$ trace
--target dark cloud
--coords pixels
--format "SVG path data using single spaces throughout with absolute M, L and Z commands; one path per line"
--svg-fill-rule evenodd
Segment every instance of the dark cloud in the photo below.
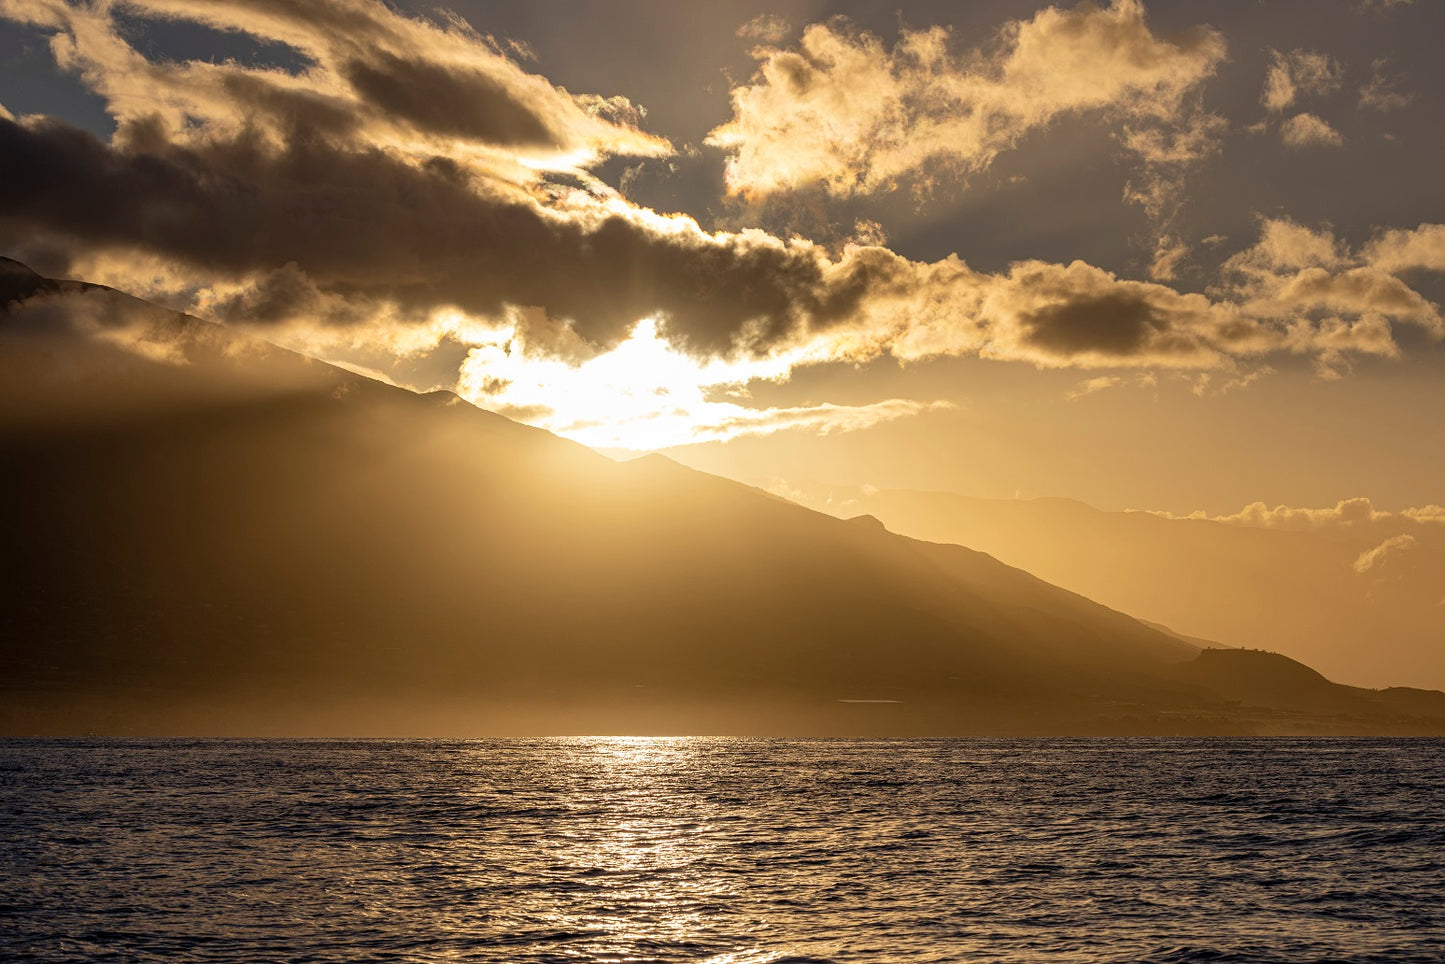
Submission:
M 545 305 L 554 316 L 572 319 L 582 336 L 604 345 L 623 337 L 640 316 L 665 314 L 672 337 L 698 352 L 723 352 L 746 325 L 764 347 L 810 323 L 823 324 L 847 316 L 873 287 L 873 279 L 901 260 L 883 251 L 855 264 L 829 284 L 815 250 L 734 236 L 719 240 L 696 232 L 660 233 L 620 213 L 598 218 L 562 217 L 513 192 L 493 191 L 444 157 L 416 166 L 381 150 L 341 150 L 318 138 L 299 138 L 275 153 L 258 136 L 216 141 L 200 146 L 169 145 L 158 128 L 125 130 L 117 139 L 150 151 L 115 149 L 83 131 L 49 119 L 21 123 L 0 119 L 0 154 L 6 158 L 6 176 L 0 186 L 0 220 L 13 238 L 30 226 L 68 235 L 81 245 L 136 247 L 237 279 L 295 265 L 317 286 L 336 293 L 388 299 L 417 310 L 451 304 L 477 314 L 493 314 L 506 305 Z M 278 283 L 257 303 L 259 320 L 280 317 L 286 286 Z
M 1026 330 L 1025 340 L 1033 345 L 1064 355 L 1093 351 L 1114 355 L 1132 355 L 1146 346 L 1150 335 L 1167 327 L 1166 320 L 1158 316 L 1146 299 L 1122 293 L 1112 293 L 1099 296 L 1083 297 L 1071 302 L 1048 306 L 1023 316 L 1021 320 Z
M 236 71 L 223 74 L 220 82 L 225 92 L 232 100 L 258 115 L 270 118 L 281 130 L 289 132 L 309 132 L 313 135 L 344 139 L 356 135 L 363 123 L 351 104 L 319 92 L 280 86 L 257 74 Z
M 134 244 L 166 252 L 186 252 L 187 260 L 220 266 L 226 262 L 226 251 L 243 248 L 259 233 L 261 220 L 253 190 L 235 178 L 219 175 L 192 152 L 176 150 L 169 157 L 118 152 L 85 131 L 51 119 L 37 118 L 22 124 L 0 118 L 0 153 L 5 163 L 5 177 L 0 180 L 0 223 L 11 222 L 66 234 L 85 244 Z M 144 140 L 150 133 L 133 130 L 130 135 Z
M 408 60 L 383 52 L 371 54 L 366 60 L 353 60 L 342 67 L 343 75 L 361 97 L 387 113 L 423 131 L 478 140 L 505 146 L 562 148 L 566 140 L 495 78 L 476 70 L 452 69 L 436 64 Z
M 343 325 L 364 323 L 375 313 L 375 306 L 366 302 L 330 296 L 320 290 L 294 262 L 261 276 L 253 283 L 208 303 L 209 313 L 223 322 L 262 324 L 281 324 L 303 316 L 319 324 Z

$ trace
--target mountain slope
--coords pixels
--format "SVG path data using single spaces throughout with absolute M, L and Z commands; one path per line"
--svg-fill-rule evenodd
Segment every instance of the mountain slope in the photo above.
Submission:
M 1415 524 L 1407 540 L 1396 530 L 1362 522 L 1333 534 L 1258 528 L 1197 519 L 1169 519 L 1142 512 L 1105 512 L 1066 499 L 986 500 L 944 493 L 793 484 L 788 493 L 802 504 L 843 517 L 870 512 L 898 533 L 967 545 L 1114 607 L 1186 635 L 1277 651 L 1306 662 L 1333 678 L 1377 686 L 1407 682 L 1430 687 L 1445 687 L 1445 552 L 1434 543 L 1445 526 Z M 1389 553 L 1376 550 L 1393 537 L 1399 548 Z
M 10 732 L 455 733 L 561 732 L 946 733 L 1350 731 L 1432 732 L 1445 720 L 1428 697 L 1405 708 L 1380 695 L 1301 712 L 1264 694 L 1247 706 L 1189 668 L 1198 648 L 968 549 L 902 538 L 872 524 L 841 521 L 654 457 L 623 464 L 438 393 L 418 396 L 99 288 L 29 279 L 1 319 L 0 467 L 9 490 L 0 512 L 10 539 L 0 631 L 0 730 Z

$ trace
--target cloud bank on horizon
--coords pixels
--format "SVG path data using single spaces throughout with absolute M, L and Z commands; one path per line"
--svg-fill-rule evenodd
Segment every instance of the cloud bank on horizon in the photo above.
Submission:
M 1204 95 L 1229 67 L 1229 37 L 1204 23 L 1171 35 L 1155 30 L 1140 0 L 1044 8 L 982 37 L 962 37 L 944 26 L 902 28 L 894 44 L 838 18 L 806 25 L 796 37 L 781 17 L 743 24 L 757 73 L 730 88 L 731 117 L 719 119 L 701 150 L 649 129 L 645 106 L 613 94 L 572 92 L 531 70 L 525 45 L 493 38 L 459 16 L 413 17 L 373 0 L 130 0 L 85 5 L 54 0 L 0 0 L 0 17 L 47 35 L 56 65 L 102 99 L 116 129 L 107 139 L 53 117 L 0 111 L 0 248 L 41 268 L 99 281 L 341 361 L 431 360 L 470 401 L 595 445 L 644 449 L 791 429 L 847 431 L 940 408 L 939 399 L 880 398 L 860 403 L 755 404 L 749 386 L 786 383 L 803 368 L 890 358 L 902 363 L 967 356 L 1090 371 L 1101 389 L 1125 371 L 1223 375 L 1242 385 L 1281 359 L 1306 358 L 1324 378 L 1345 375 L 1359 358 L 1399 358 L 1411 341 L 1428 351 L 1445 333 L 1445 320 L 1417 279 L 1445 272 L 1445 224 L 1387 224 L 1357 245 L 1280 210 L 1260 213 L 1257 238 L 1223 257 L 1216 273 L 1191 289 L 1177 284 L 1180 268 L 1206 239 L 1187 238 L 1178 217 L 1193 180 L 1244 123 L 1208 108 Z M 745 226 L 709 227 L 707 212 L 656 212 L 602 177 L 614 158 L 660 164 L 698 154 L 716 164 L 742 213 L 809 191 L 830 203 L 908 188 L 920 203 L 961 192 L 1010 152 L 1070 121 L 1106 129 L 1132 174 L 1118 203 L 1143 208 L 1149 220 L 1150 277 L 1134 278 L 1088 260 L 1022 260 L 999 270 L 977 270 L 958 257 L 912 258 L 870 231 L 842 244 Z M 1339 147 L 1345 136 L 1316 112 L 1345 82 L 1346 68 L 1328 53 L 1301 48 L 1274 53 L 1257 104 L 1289 149 Z M 133 39 L 141 23 L 184 24 L 249 38 L 287 55 L 272 65 L 161 57 Z M 1386 62 L 1372 62 L 1358 109 L 1385 113 L 1408 101 Z

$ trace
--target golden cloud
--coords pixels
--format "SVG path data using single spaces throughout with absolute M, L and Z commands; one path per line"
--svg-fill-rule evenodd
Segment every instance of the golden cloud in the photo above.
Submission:
M 1415 270 L 1445 272 L 1445 224 L 1422 224 L 1412 230 L 1394 229 L 1381 233 L 1366 246 L 1363 256 L 1367 262 L 1381 270 L 1393 273 Z
M 1382 523 L 1403 523 L 1413 525 L 1445 525 L 1445 507 L 1434 505 L 1406 508 L 1397 512 L 1378 509 L 1368 497 L 1354 497 L 1338 501 L 1335 505 L 1317 508 L 1296 507 L 1280 504 L 1272 507 L 1263 502 L 1254 502 L 1233 514 L 1213 515 L 1200 511 L 1183 516 L 1162 512 L 1151 513 L 1168 518 L 1201 519 L 1242 526 L 1299 531 L 1326 530 L 1348 531 L 1365 530 Z
M 1343 144 L 1343 136 L 1324 120 L 1311 113 L 1301 113 L 1292 117 L 1281 126 L 1281 136 L 1284 143 L 1290 147 L 1331 146 L 1339 147 Z
M 1167 147 L 1136 132 L 1132 141 L 1144 155 L 1197 153 L 1204 126 L 1181 108 L 1186 95 L 1211 74 L 1226 53 L 1222 37 L 1205 27 L 1168 39 L 1151 33 L 1139 0 L 1117 0 L 1105 9 L 1086 3 L 1067 11 L 1049 7 L 1031 19 L 1004 27 L 995 53 L 956 54 L 947 29 L 905 30 L 890 51 L 877 37 L 837 21 L 807 26 L 796 48 L 760 47 L 755 53 L 760 65 L 752 82 L 732 90 L 734 118 L 712 131 L 708 142 L 728 151 L 727 182 L 732 192 L 753 198 L 819 184 L 839 197 L 891 188 L 905 177 L 926 177 L 930 169 L 951 168 L 964 175 L 983 168 L 1027 133 L 1066 113 L 1104 111 L 1133 123 L 1171 123 L 1183 112 L 1195 131 Z
M 1344 70 L 1339 62 L 1321 52 L 1296 49 L 1287 53 L 1272 51 L 1272 57 L 1261 96 L 1261 104 L 1272 113 L 1281 112 L 1295 104 L 1301 98 L 1322 95 L 1338 88 Z
M 1414 548 L 1418 543 L 1413 535 L 1407 534 L 1387 539 L 1374 548 L 1363 553 L 1354 561 L 1353 568 L 1356 573 L 1362 574 L 1383 566 L 1391 557 Z
M 638 130 L 636 110 L 624 99 L 574 95 L 521 68 L 500 46 L 455 19 L 439 25 L 402 16 L 370 0 L 318 0 L 304 3 L 279 0 L 236 0 L 222 4 L 192 0 L 133 0 L 81 8 L 57 0 L 0 0 L 0 15 L 55 30 L 51 43 L 58 65 L 79 74 L 104 99 L 124 138 L 142 133 L 174 145 L 199 145 L 244 134 L 281 146 L 301 132 L 337 143 L 360 142 L 417 158 L 439 153 L 473 163 L 490 174 L 527 184 L 534 180 L 533 169 L 579 169 L 607 155 L 658 156 L 672 151 L 667 140 Z M 286 45 L 310 64 L 299 73 L 201 61 L 172 62 L 146 58 L 125 39 L 114 20 L 118 13 L 194 22 Z

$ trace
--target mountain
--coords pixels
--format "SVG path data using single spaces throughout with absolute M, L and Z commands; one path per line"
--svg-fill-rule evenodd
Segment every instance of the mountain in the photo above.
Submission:
M 1445 525 L 1400 519 L 1372 521 L 1364 518 L 1323 532 L 1272 529 L 1201 519 L 1173 519 L 1142 512 L 1105 512 L 1068 499 L 990 500 L 945 493 L 789 483 L 785 493 L 801 504 L 842 517 L 869 512 L 894 531 L 914 537 L 968 545 L 1074 591 L 1184 635 L 1279 652 L 1305 662 L 1331 677 L 1374 687 L 1408 682 L 1434 688 L 1445 687 Z
M 1265 673 L 1246 694 L 1238 686 L 1268 654 L 1235 653 L 1223 674 L 1216 655 L 970 549 L 896 536 L 875 519 L 844 521 L 654 456 L 624 463 L 476 408 L 448 393 L 414 394 L 97 286 L 45 280 L 12 263 L 0 265 L 0 470 L 7 483 L 0 510 L 8 545 L 0 623 L 0 732 L 17 733 L 473 734 L 611 732 L 811 734 L 1445 732 L 1445 694 L 1362 691 L 1323 682 L 1309 704 L 1299 703 L 1290 674 Z

